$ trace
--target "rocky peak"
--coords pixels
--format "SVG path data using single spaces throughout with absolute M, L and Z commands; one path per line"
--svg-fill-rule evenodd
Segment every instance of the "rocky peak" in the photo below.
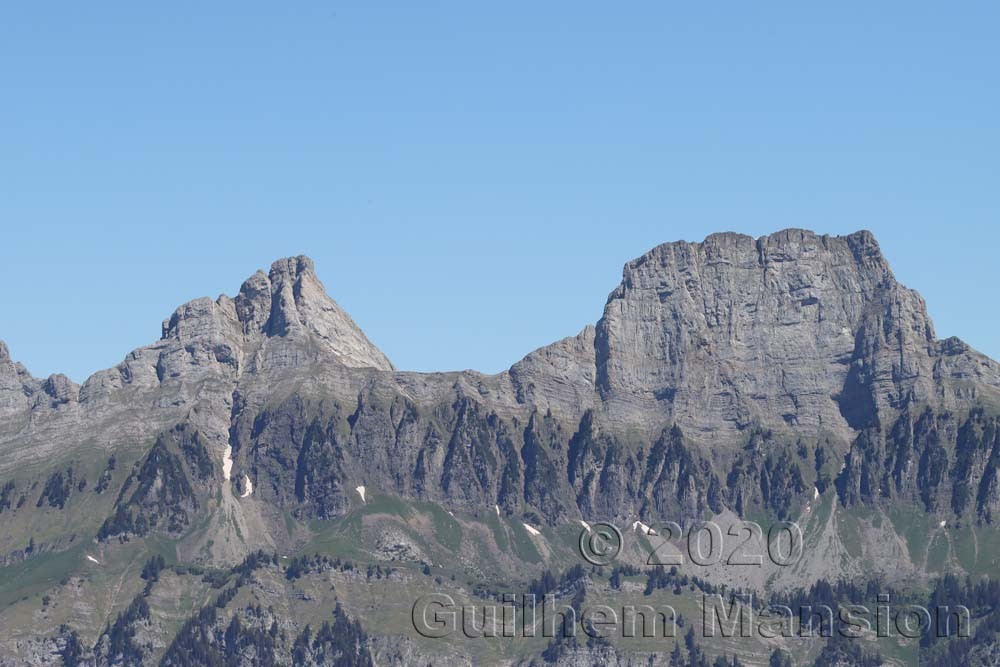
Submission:
M 279 356 L 285 360 L 296 357 L 287 352 L 287 345 L 312 341 L 318 344 L 317 349 L 330 354 L 346 366 L 393 370 L 392 364 L 369 340 L 343 309 L 330 298 L 315 273 L 312 261 L 303 255 L 275 261 L 267 274 L 259 270 L 244 282 L 236 299 L 223 296 L 215 301 L 205 298 L 192 301 L 179 308 L 163 325 L 163 340 L 176 340 L 190 347 L 192 342 L 201 343 L 206 351 L 205 358 L 234 364 L 261 344 L 281 347 L 284 351 Z
M 79 390 L 79 386 L 70 379 L 65 374 L 53 374 L 48 377 L 41 386 L 43 390 L 51 400 L 51 405 L 60 405 L 78 400 Z
M 269 337 L 313 337 L 330 350 L 345 366 L 368 367 L 389 371 L 394 369 L 387 357 L 372 343 L 344 310 L 328 296 L 323 285 L 315 273 L 312 260 L 303 255 L 279 260 L 273 263 L 266 279 L 260 271 L 246 282 L 236 300 L 237 311 L 245 327 L 260 326 L 260 332 Z M 262 321 L 262 314 L 265 310 L 265 297 L 267 301 L 268 320 Z

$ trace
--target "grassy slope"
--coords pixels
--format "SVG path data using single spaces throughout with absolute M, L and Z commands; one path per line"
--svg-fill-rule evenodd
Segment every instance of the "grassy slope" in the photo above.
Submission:
M 421 642 L 421 649 L 432 655 L 464 654 L 479 662 L 526 657 L 545 649 L 546 638 L 422 640 L 413 629 L 410 615 L 414 601 L 427 593 L 447 592 L 459 603 L 495 604 L 490 600 L 475 597 L 475 586 L 521 594 L 546 566 L 557 573 L 582 562 L 575 550 L 580 526 L 541 527 L 542 536 L 531 536 L 521 522 L 486 512 L 479 516 L 453 514 L 438 505 L 374 494 L 338 520 L 298 526 L 312 532 L 312 539 L 288 556 L 319 553 L 356 562 L 354 573 L 315 573 L 289 583 L 278 570 L 260 573 L 258 584 L 244 591 L 228 606 L 229 612 L 250 602 L 274 606 L 299 626 L 322 624 L 338 600 L 374 633 L 404 635 Z M 99 545 L 82 539 L 63 552 L 45 553 L 0 571 L 0 633 L 9 640 L 0 649 L 9 651 L 16 631 L 53 634 L 62 622 L 78 630 L 85 642 L 92 643 L 107 623 L 143 588 L 139 570 L 151 554 L 163 554 L 169 565 L 178 563 L 174 541 L 154 537 L 122 544 Z M 972 565 L 978 571 L 995 571 L 996 531 L 970 527 L 938 530 L 922 518 L 899 512 L 883 518 L 851 511 L 838 514 L 839 531 L 849 554 L 859 553 L 863 521 L 888 520 L 906 539 L 913 561 L 935 567 Z M 700 593 L 687 589 L 677 596 L 669 588 L 644 597 L 645 576 L 631 577 L 619 592 L 607 585 L 609 567 L 591 573 L 586 608 L 601 603 L 619 609 L 624 605 L 670 605 L 698 629 L 701 623 Z M 216 595 L 199 577 L 167 572 L 149 600 L 157 620 L 159 651 L 164 647 L 186 618 Z M 819 643 L 807 640 L 775 641 L 721 639 L 699 640 L 710 653 L 738 654 L 748 664 L 761 664 L 774 646 L 781 645 L 801 658 L 817 654 Z M 386 562 L 378 560 L 378 535 L 387 526 L 401 533 L 424 553 L 430 575 L 419 560 Z M 916 644 L 880 641 L 879 650 L 898 664 L 912 664 Z M 638 651 L 670 651 L 672 639 L 614 639 L 615 646 Z M 396 569 L 393 578 L 369 581 L 364 575 L 369 562 Z M 826 499 L 815 507 L 815 520 L 829 515 L 830 507 Z M 87 554 L 99 559 L 100 566 L 87 560 Z

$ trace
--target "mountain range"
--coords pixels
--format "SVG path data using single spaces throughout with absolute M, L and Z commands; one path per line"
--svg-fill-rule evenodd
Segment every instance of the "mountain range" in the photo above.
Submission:
M 530 353 L 503 373 L 399 371 L 325 291 L 308 257 L 285 258 L 246 279 L 235 296 L 191 300 L 163 321 L 161 338 L 78 385 L 61 374 L 37 379 L 0 344 L 0 665 L 430 664 L 699 665 L 997 664 L 1000 594 L 996 588 L 1000 540 L 992 519 L 1000 510 L 1000 365 L 956 338 L 938 339 L 921 296 L 897 282 L 874 236 L 863 231 L 839 238 L 791 228 L 760 238 L 722 232 L 697 243 L 665 243 L 628 263 L 593 327 Z M 875 604 L 881 593 L 907 604 L 966 605 L 974 637 L 710 637 L 704 623 L 704 596 L 739 591 L 772 602 L 802 597 L 838 604 Z M 413 607 L 424 596 L 443 593 L 465 604 L 486 604 L 531 591 L 551 594 L 578 611 L 594 605 L 670 604 L 684 619 L 691 638 L 577 637 L 426 637 L 414 626 Z M 722 558 L 672 567 L 651 563 L 653 553 L 683 551 L 706 520 L 734 536 Z M 802 532 L 795 562 L 733 563 L 733 549 L 768 554 L 775 525 Z M 581 545 L 599 522 L 616 525 L 624 539 L 615 562 L 596 564 L 581 557 Z M 649 527 L 675 522 L 684 536 Z

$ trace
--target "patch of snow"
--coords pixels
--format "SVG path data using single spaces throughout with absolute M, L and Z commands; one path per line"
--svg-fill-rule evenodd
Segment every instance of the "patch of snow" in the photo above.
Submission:
M 643 534 L 649 535 L 651 531 L 650 527 L 642 523 L 642 522 L 638 520 L 633 523 L 632 527 L 633 531 L 640 529 L 642 530 Z
M 355 489 L 361 498 L 363 502 L 366 502 L 366 488 L 364 485 L 360 485 Z
M 541 535 L 540 531 L 538 530 L 526 523 L 523 523 L 523 525 L 528 532 L 533 536 L 537 536 Z
M 454 512 L 448 511 L 448 514 L 453 517 L 456 516 L 452 513 Z
M 587 532 L 592 532 L 590 525 L 586 522 L 580 519 L 579 523 L 584 527 Z
M 223 470 L 224 480 L 230 480 L 232 467 L 233 467 L 232 450 L 231 445 L 227 445 L 223 457 Z
M 941 522 L 940 520 L 939 527 L 941 528 L 945 528 L 947 524 L 947 522 L 946 520 L 942 520 Z
M 97 559 L 92 556 L 88 554 L 86 556 L 87 560 L 88 560 L 95 564 L 100 565 L 100 563 Z
M 804 512 L 805 514 L 809 514 L 811 511 L 811 505 L 809 504 L 808 503 L 805 507 Z
M 840 332 L 842 336 L 851 336 L 851 331 L 849 328 L 843 327 Z
M 813 498 L 814 500 L 819 498 L 820 497 L 820 493 L 817 487 L 814 486 L 814 491 Z
M 253 491 L 253 485 L 251 480 L 248 475 L 244 475 L 244 485 L 245 489 L 240 498 L 245 498 L 251 495 Z
M 495 505 L 495 508 L 496 514 L 499 518 L 500 514 L 500 511 L 498 505 Z

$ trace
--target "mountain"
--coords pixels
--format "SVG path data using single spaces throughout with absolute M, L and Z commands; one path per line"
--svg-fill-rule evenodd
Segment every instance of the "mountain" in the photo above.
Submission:
M 729 233 L 659 246 L 626 265 L 595 326 L 531 353 L 498 375 L 400 372 L 326 293 L 308 257 L 282 259 L 245 281 L 236 296 L 193 300 L 164 320 L 161 339 L 77 385 L 62 375 L 34 379 L 0 341 L 0 521 L 0 664 L 439 664 L 669 664 L 674 647 L 687 665 L 718 658 L 762 665 L 784 652 L 799 664 L 907 664 L 956 652 L 957 643 L 896 637 L 863 644 L 762 637 L 746 641 L 705 637 L 698 596 L 737 589 L 775 600 L 810 592 L 844 605 L 870 582 L 909 601 L 974 596 L 977 629 L 992 627 L 995 600 L 975 587 L 980 577 L 997 577 L 999 536 L 991 521 L 1000 508 L 1000 365 L 956 339 L 938 340 L 921 296 L 898 283 L 871 233 L 834 237 L 786 229 L 759 239 Z M 414 601 L 431 591 L 482 604 L 532 589 L 582 603 L 670 603 L 702 633 L 692 641 L 607 639 L 426 639 L 412 625 Z M 650 566 L 651 555 L 686 544 L 645 526 L 675 520 L 689 543 L 703 520 L 713 520 L 731 535 L 728 557 L 687 563 L 676 572 Z M 627 537 L 617 564 L 593 568 L 577 554 L 582 533 L 601 520 L 614 522 Z M 771 526 L 794 520 L 804 536 L 794 563 L 734 564 L 735 547 L 769 553 Z M 995 644 L 984 639 L 966 653 L 988 656 Z M 970 577 L 968 585 L 943 587 L 946 576 Z

